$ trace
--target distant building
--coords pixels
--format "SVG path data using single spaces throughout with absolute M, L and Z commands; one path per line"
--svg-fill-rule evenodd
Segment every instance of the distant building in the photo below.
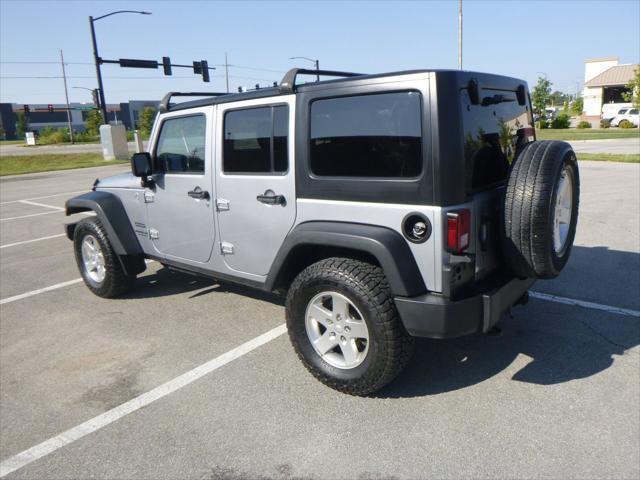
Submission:
M 623 93 L 630 91 L 626 86 L 633 78 L 635 69 L 639 68 L 639 64 L 619 64 L 619 57 L 607 57 L 585 60 L 585 81 L 583 93 L 584 103 L 584 115 L 593 119 L 600 118 L 604 109 L 612 111 L 622 107 L 632 105 L 624 100 Z
M 46 127 L 59 128 L 67 128 L 67 105 L 63 104 L 28 104 L 30 131 L 38 132 Z M 150 106 L 156 109 L 160 101 L 140 100 L 133 100 L 127 103 L 111 104 L 107 105 L 108 119 L 111 124 L 115 122 L 124 124 L 128 130 L 137 128 L 137 124 L 140 113 L 144 108 Z M 25 104 L 0 103 L 0 125 L 4 131 L 6 139 L 16 139 L 15 127 L 17 119 L 17 112 L 25 110 Z M 84 131 L 88 113 L 93 108 L 93 104 L 70 103 L 72 130 L 77 131 Z M 48 110 L 50 105 L 53 111 Z

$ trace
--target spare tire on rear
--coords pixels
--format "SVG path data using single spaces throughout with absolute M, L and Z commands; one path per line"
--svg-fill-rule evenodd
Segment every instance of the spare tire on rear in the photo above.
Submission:
M 547 279 L 556 277 L 564 267 L 569 257 L 574 240 L 578 215 L 579 193 L 579 175 L 576 156 L 569 143 L 558 141 L 535 141 L 526 145 L 513 162 L 509 176 L 504 201 L 502 235 L 504 255 L 508 264 L 518 276 Z

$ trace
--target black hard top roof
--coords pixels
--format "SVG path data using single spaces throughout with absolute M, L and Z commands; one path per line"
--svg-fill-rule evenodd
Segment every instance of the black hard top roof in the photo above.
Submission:
M 347 84 L 380 78 L 427 73 L 439 73 L 452 75 L 460 80 L 475 77 L 487 80 L 491 79 L 491 83 L 504 84 L 506 80 L 511 86 L 515 83 L 526 85 L 525 81 L 503 76 L 479 72 L 444 69 L 428 69 L 410 70 L 372 74 L 358 74 L 354 73 L 323 70 L 312 70 L 295 68 L 286 73 L 279 86 L 269 87 L 235 93 L 210 93 L 200 92 L 188 93 L 172 92 L 168 93 L 160 104 L 160 111 L 176 111 L 211 105 L 277 96 L 320 89 L 333 84 Z M 319 75 L 323 76 L 342 77 L 341 78 L 317 81 L 296 85 L 295 80 L 298 75 Z M 175 96 L 201 96 L 205 98 L 175 104 L 171 104 L 170 99 Z

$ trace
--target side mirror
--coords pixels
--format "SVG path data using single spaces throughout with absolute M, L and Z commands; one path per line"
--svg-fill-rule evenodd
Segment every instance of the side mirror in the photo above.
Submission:
M 142 152 L 140 153 L 136 153 L 132 156 L 131 163 L 131 169 L 134 176 L 142 178 L 143 180 L 150 176 L 152 172 L 151 167 L 151 155 L 147 152 Z

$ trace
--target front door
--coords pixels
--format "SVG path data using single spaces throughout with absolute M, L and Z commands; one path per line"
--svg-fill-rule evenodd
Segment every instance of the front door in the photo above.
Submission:
M 216 147 L 216 182 L 218 219 L 220 234 L 220 246 L 225 265 L 232 271 L 258 276 L 266 276 L 279 249 L 295 220 L 296 210 L 293 138 L 295 96 L 282 96 L 266 104 L 264 99 L 218 105 L 216 133 L 216 139 L 220 139 Z
M 175 115 L 163 116 L 155 144 L 152 148 L 154 164 L 154 188 L 145 190 L 145 200 L 147 204 L 149 235 L 159 255 L 168 259 L 190 263 L 205 263 L 210 259 L 215 239 L 214 216 L 213 210 L 212 150 L 207 133 L 213 130 L 212 106 L 189 112 L 189 115 L 177 111 Z

